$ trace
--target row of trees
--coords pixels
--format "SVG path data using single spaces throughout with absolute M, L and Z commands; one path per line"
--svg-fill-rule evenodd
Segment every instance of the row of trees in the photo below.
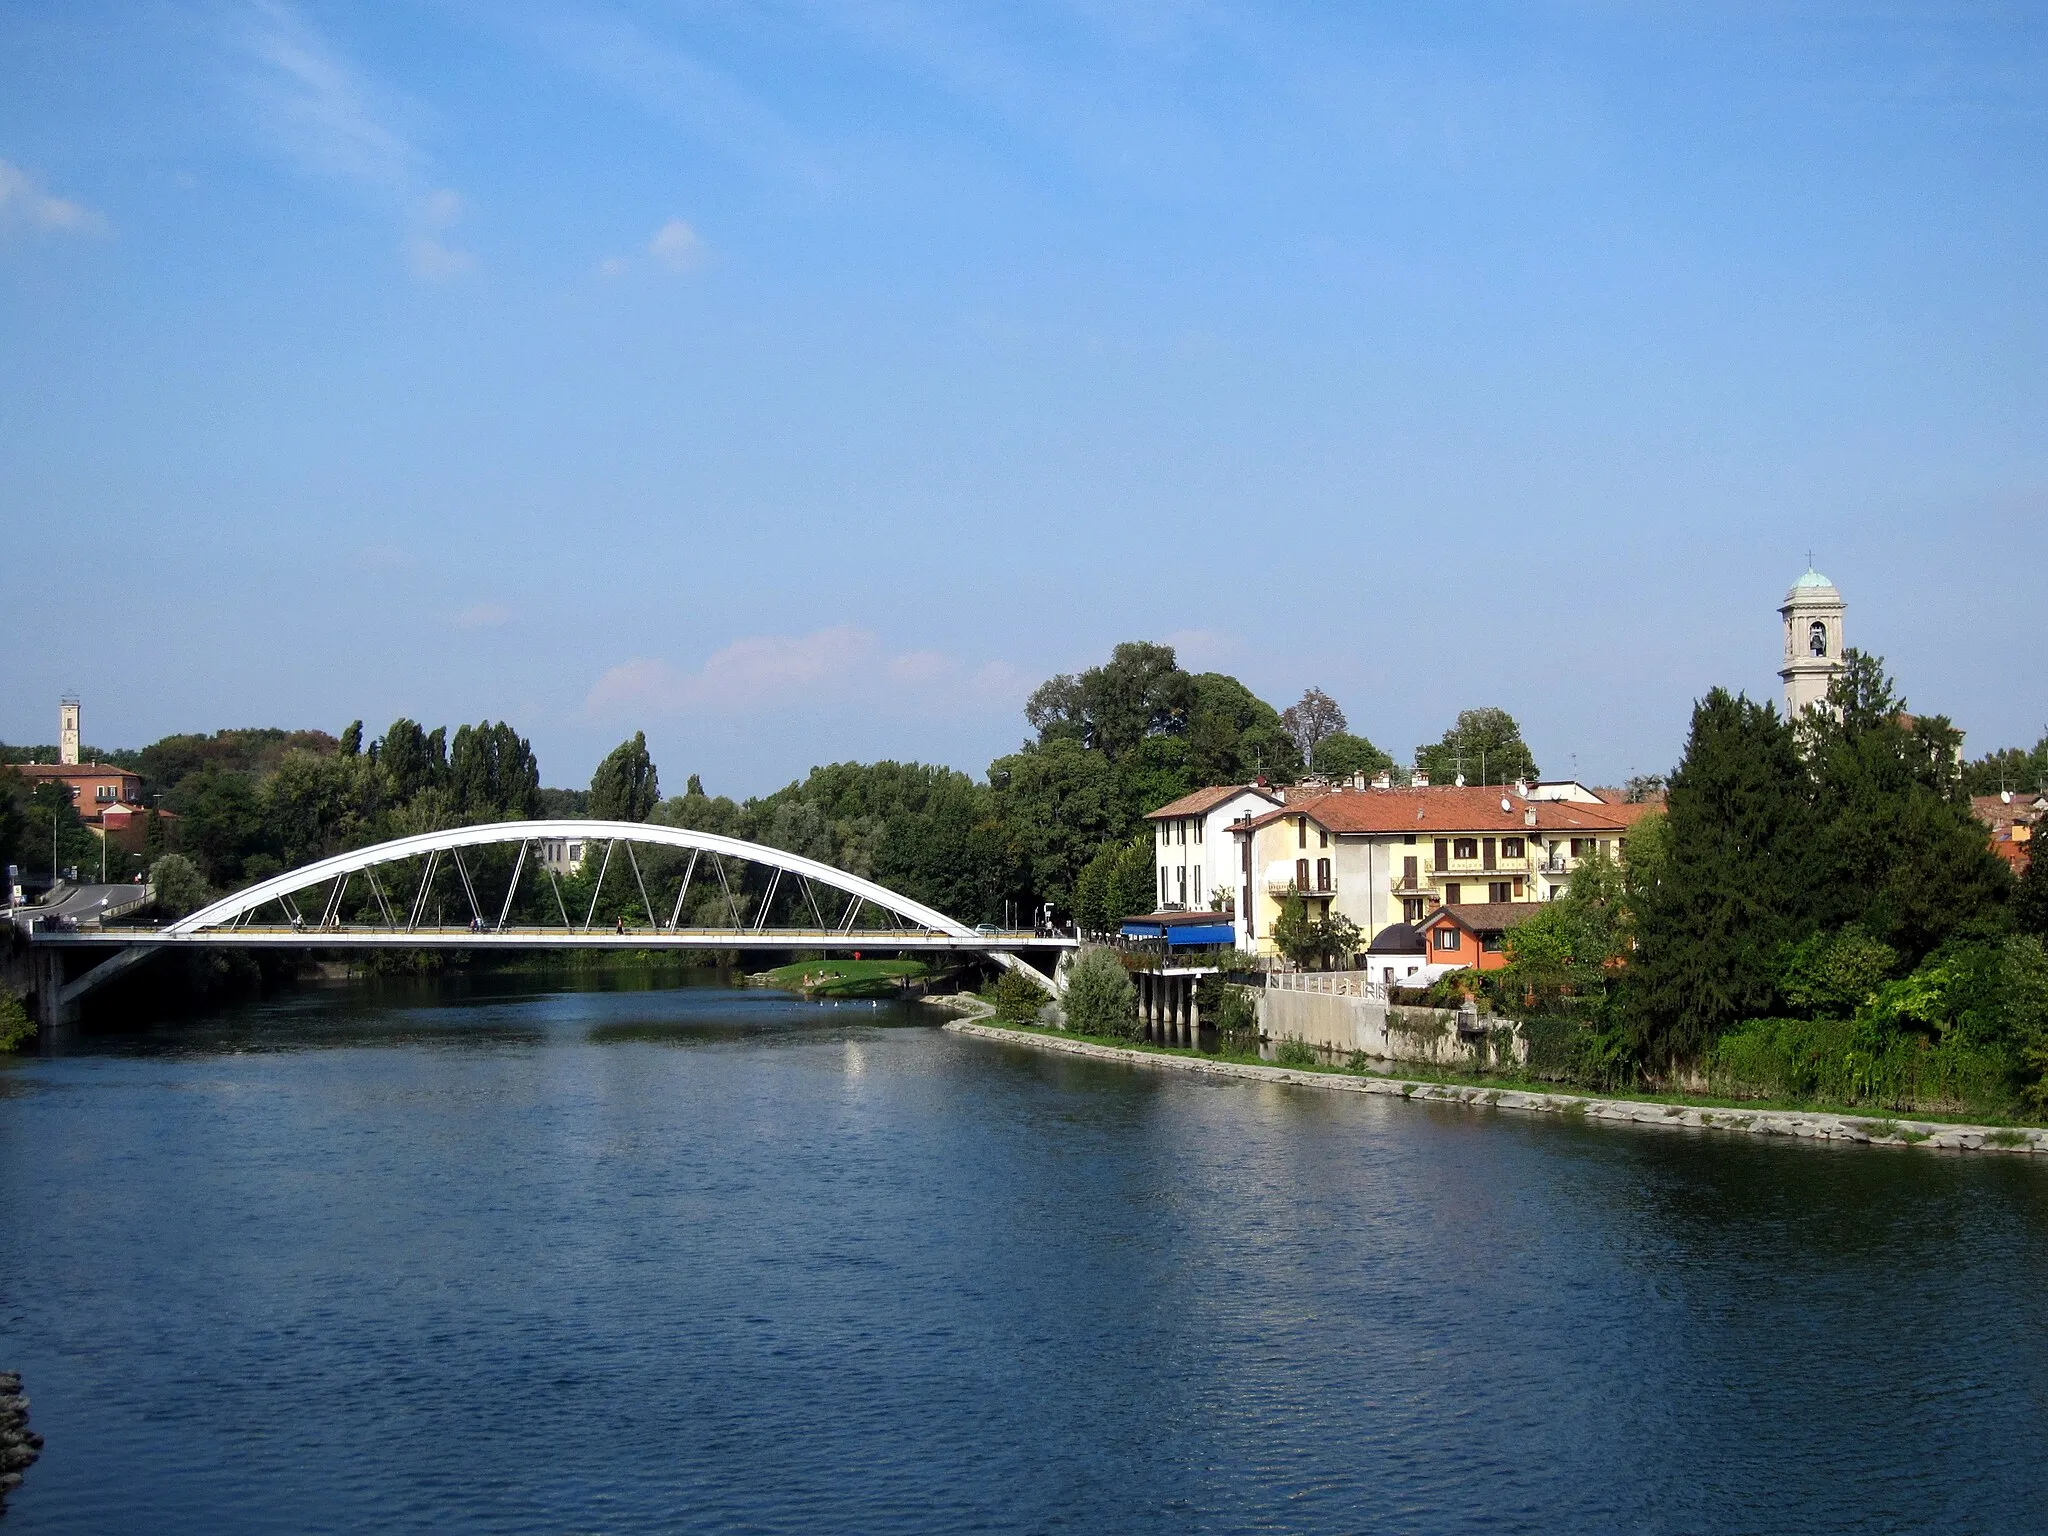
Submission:
M 1492 982 L 1505 1006 L 1535 1014 L 1534 1046 L 1560 1074 L 1599 1082 L 1642 1074 L 1669 1080 L 1723 1079 L 1734 1091 L 1812 1093 L 1828 1072 L 1829 1092 L 1911 1108 L 2048 1101 L 2048 955 L 2048 859 L 2016 883 L 1969 808 L 1970 768 L 1959 762 L 1959 735 L 1944 717 L 1910 715 L 1879 659 L 1849 651 L 1825 707 L 1788 722 L 1770 705 L 1715 689 L 1695 706 L 1684 758 L 1670 778 L 1666 811 L 1631 828 L 1621 865 L 1582 864 L 1567 895 L 1509 934 L 1510 965 Z

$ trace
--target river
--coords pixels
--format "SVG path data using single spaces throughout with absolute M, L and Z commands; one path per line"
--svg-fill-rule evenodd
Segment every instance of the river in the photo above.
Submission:
M 9 1536 L 39 1532 L 1874 1531 L 2038 1529 L 2048 1517 L 2048 1171 L 2031 1159 L 1808 1145 L 1599 1126 L 1078 1061 L 946 1035 L 913 1007 L 823 1006 L 707 984 L 644 990 L 500 979 L 309 991 L 0 1068 L 0 1366 L 21 1370 L 47 1450 L 8 1507 Z

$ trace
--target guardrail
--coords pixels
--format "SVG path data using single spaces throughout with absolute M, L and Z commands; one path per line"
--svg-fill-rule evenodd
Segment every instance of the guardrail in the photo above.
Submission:
M 1368 1001 L 1385 1003 L 1386 989 L 1384 983 L 1373 978 L 1368 971 L 1267 971 L 1264 982 L 1268 990 L 1327 995 L 1360 997 Z

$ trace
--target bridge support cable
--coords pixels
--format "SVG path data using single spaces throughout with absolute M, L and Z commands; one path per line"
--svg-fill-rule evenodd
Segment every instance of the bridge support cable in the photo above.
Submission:
M 808 876 L 798 875 L 801 886 L 819 931 L 825 930 L 826 924 L 816 899 L 815 893 Z
M 743 929 L 744 923 L 725 872 L 723 858 L 715 852 L 712 856 L 713 868 L 718 877 L 720 885 L 724 893 L 735 931 Z
M 502 906 L 497 925 L 497 931 L 503 931 L 510 912 L 527 857 L 530 839 L 521 839 L 511 878 Z
M 690 857 L 672 912 L 669 928 L 672 933 L 678 930 L 680 917 L 701 851 L 692 848 Z
M 422 870 L 420 883 L 410 910 L 407 925 L 407 932 L 415 930 L 421 921 L 432 880 L 439 858 L 439 849 L 428 851 Z
M 390 931 L 394 932 L 399 931 L 395 915 L 372 869 L 366 867 L 363 872 Z
M 344 872 L 334 883 L 324 907 L 321 922 L 321 928 L 338 927 L 342 902 L 351 877 L 351 872 Z
M 614 848 L 617 840 L 613 839 L 607 842 L 605 854 L 601 864 L 599 876 L 594 889 L 583 930 L 586 934 L 591 931 L 597 906 Z
M 863 903 L 863 898 L 855 894 L 850 894 L 848 904 L 839 927 L 840 933 L 850 933 Z
M 634 853 L 631 841 L 625 842 L 629 863 L 642 898 L 643 909 L 650 927 L 658 927 L 658 922 Z
M 461 849 L 457 848 L 451 851 L 460 882 L 472 911 L 473 920 L 476 927 L 481 928 L 484 921 L 483 914 L 477 898 L 474 886 L 462 857 Z
M 553 867 L 544 862 L 543 866 L 547 873 L 562 920 L 564 931 L 574 932 L 574 926 L 569 917 L 557 878 Z
M 779 886 L 782 870 L 778 866 L 772 872 L 770 884 L 752 929 L 757 932 L 761 931 L 769 915 L 771 906 Z

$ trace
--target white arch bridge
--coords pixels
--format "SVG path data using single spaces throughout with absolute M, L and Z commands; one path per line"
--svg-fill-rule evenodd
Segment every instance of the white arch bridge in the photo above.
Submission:
M 44 1012 L 54 1022 L 91 990 L 159 950 L 192 946 L 334 950 L 393 948 L 499 949 L 746 950 L 973 952 L 1019 971 L 1057 994 L 1065 981 L 1056 961 L 1078 942 L 1070 937 L 968 926 L 938 910 L 815 859 L 722 835 L 655 824 L 577 819 L 503 822 L 422 833 L 336 855 L 253 884 L 159 929 L 34 929 L 29 940 L 57 968 L 37 973 Z M 115 955 L 71 981 L 60 977 L 64 949 L 122 945 Z M 566 880 L 548 845 L 582 844 L 585 868 Z M 1022 957 L 1031 950 L 1055 962 L 1043 971 Z

